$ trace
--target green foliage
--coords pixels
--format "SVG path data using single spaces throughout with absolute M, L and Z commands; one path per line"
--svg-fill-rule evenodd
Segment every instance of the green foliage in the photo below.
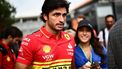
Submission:
M 16 11 L 16 9 L 6 0 L 0 0 L 0 29 L 6 26 L 12 25 L 13 24 L 15 20 L 13 16 L 12 16 Z

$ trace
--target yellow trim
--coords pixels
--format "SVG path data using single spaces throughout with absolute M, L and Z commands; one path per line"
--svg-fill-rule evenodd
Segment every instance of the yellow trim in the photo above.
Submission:
M 71 62 L 65 62 L 63 63 L 58 63 L 47 65 L 39 65 L 42 67 L 49 67 L 61 65 L 71 65 Z M 38 65 L 32 65 L 35 66 L 40 66 Z
M 58 63 L 49 65 L 52 66 L 63 65 L 69 64 L 70 66 L 71 62 L 66 62 L 62 63 Z
M 71 59 L 59 59 L 61 60 L 57 60 L 48 62 L 33 62 L 33 64 L 49 64 L 59 62 L 65 62 L 70 61 L 71 63 Z
M 34 65 L 30 68 L 33 69 L 40 69 L 44 68 L 53 69 L 53 67 L 57 68 L 58 67 L 71 67 L 71 63 L 67 62 L 69 63 L 61 63 L 53 65 L 43 66 L 45 65 L 41 66 Z

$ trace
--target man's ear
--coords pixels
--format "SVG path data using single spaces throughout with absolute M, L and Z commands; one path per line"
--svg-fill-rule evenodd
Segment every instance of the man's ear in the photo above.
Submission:
M 44 14 L 43 17 L 46 21 L 47 20 L 47 16 L 48 15 Z

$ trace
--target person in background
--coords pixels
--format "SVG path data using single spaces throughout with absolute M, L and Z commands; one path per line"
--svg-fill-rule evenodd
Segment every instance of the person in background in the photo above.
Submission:
M 79 22 L 75 37 L 75 41 L 76 45 L 74 53 L 74 60 L 76 68 L 77 69 L 102 69 L 100 68 L 105 69 L 107 69 L 107 67 L 106 60 L 107 62 L 106 54 L 107 52 L 105 48 L 101 46 L 98 40 L 98 39 L 94 34 L 93 30 L 94 30 L 92 25 L 91 25 L 90 21 L 89 21 L 85 19 Z
M 14 69 L 14 65 L 16 60 L 16 55 L 15 50 L 12 50 L 14 49 L 10 47 L 15 46 L 15 43 L 17 46 L 18 41 L 21 41 L 23 35 L 21 31 L 16 27 L 12 26 L 11 26 L 6 28 L 1 32 L 0 41 L 0 69 Z
M 71 26 L 69 27 L 72 27 L 64 31 L 67 32 L 72 35 L 75 36 L 78 24 L 80 21 L 85 19 L 85 16 L 84 15 L 80 15 L 76 18 L 72 18 L 71 21 Z
M 71 24 L 70 28 L 65 30 L 65 32 L 69 33 L 70 35 L 75 36 L 76 31 L 78 22 L 77 19 L 73 18 L 71 20 Z
M 109 44 L 108 49 L 108 69 L 122 69 L 122 52 L 121 54 L 122 50 L 122 18 L 120 18 L 113 26 L 110 31 L 109 36 L 109 41 L 108 46 Z
M 77 18 L 78 23 L 83 20 L 86 19 L 84 15 L 80 14 Z M 77 25 L 78 27 L 78 24 Z M 76 27 L 76 29 L 77 29 L 77 28 Z
M 72 61 L 74 53 L 74 46 L 75 44 L 73 36 L 70 35 L 63 31 L 64 27 L 64 23 L 66 23 L 66 15 L 68 14 L 69 10 L 69 5 L 70 3 L 65 0 L 45 0 L 43 5 L 42 8 L 42 12 L 41 17 L 45 24 L 45 26 L 42 26 L 38 31 L 33 33 L 33 34 L 28 35 L 24 38 L 23 38 L 19 52 L 19 54 L 16 62 L 15 69 L 29 69 L 27 68 L 36 69 L 63 69 L 63 68 L 67 69 L 71 69 Z
M 105 21 L 106 27 L 99 32 L 98 37 L 101 44 L 103 46 L 106 48 L 107 48 L 108 44 L 109 31 L 111 27 L 112 27 L 115 22 L 115 17 L 112 15 L 108 15 L 105 17 Z

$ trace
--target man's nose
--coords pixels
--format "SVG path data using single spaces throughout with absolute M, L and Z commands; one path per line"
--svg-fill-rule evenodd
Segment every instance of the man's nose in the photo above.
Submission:
M 63 22 L 65 21 L 65 19 L 61 14 L 60 19 L 60 21 Z

